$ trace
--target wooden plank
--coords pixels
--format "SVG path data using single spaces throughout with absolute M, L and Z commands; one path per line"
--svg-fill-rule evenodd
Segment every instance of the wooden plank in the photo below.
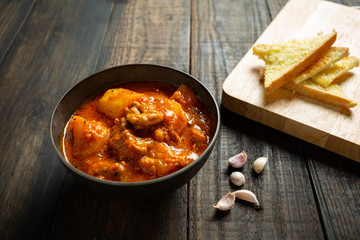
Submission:
M 359 223 L 360 210 L 358 204 L 356 204 L 356 197 L 359 192 L 359 175 L 360 169 L 358 164 L 336 154 L 329 152 L 325 152 L 320 148 L 301 141 L 298 142 L 302 147 L 301 152 L 304 152 L 306 158 L 310 176 L 314 191 L 324 232 L 325 239 L 355 239 L 360 235 L 358 227 Z M 335 1 L 350 6 L 360 5 L 360 1 Z
M 302 148 L 300 152 L 304 153 L 307 159 L 307 164 L 316 200 L 318 204 L 319 213 L 323 228 L 325 238 L 330 239 L 356 239 L 359 234 L 358 230 L 360 213 L 359 207 L 356 203 L 356 195 L 359 191 L 359 180 L 358 176 L 359 168 L 359 164 L 352 162 L 345 158 L 330 152 L 325 152 L 318 147 L 299 141 L 299 143 Z M 343 4 L 351 6 L 360 5 L 360 1 L 344 1 Z M 271 10 L 276 12 L 276 10 Z
M 160 235 L 164 239 L 184 239 L 186 223 L 186 207 L 182 206 L 187 203 L 187 196 L 186 191 L 180 190 L 162 198 L 154 200 L 150 199 L 128 200 L 111 198 L 89 191 L 78 184 L 69 176 L 64 187 L 55 219 L 51 231 L 49 238 L 54 239 L 89 239 L 93 238 L 102 239 L 159 239 Z
M 335 0 L 331 2 L 334 2 L 345 5 L 346 6 L 353 7 L 357 9 L 359 9 L 360 5 L 360 1 L 358 0 Z
M 306 163 L 302 158 L 296 139 L 266 127 L 222 108 L 222 129 L 219 141 L 208 162 L 190 184 L 190 206 L 189 239 L 319 239 L 323 238 L 320 220 L 317 214 L 316 205 L 308 175 Z M 270 15 L 266 1 L 224 1 L 220 3 L 216 1 L 194 1 L 192 9 L 193 22 L 192 55 L 192 74 L 196 76 L 207 85 L 217 98 L 220 99 L 222 82 L 270 22 Z M 233 209 L 229 212 L 219 212 L 212 207 L 225 193 L 238 189 L 229 183 L 229 174 L 236 169 L 228 167 L 227 159 L 244 150 L 248 153 L 249 163 L 241 170 L 248 181 L 242 189 L 248 189 L 254 192 L 258 197 L 263 206 L 263 211 L 255 211 L 251 204 L 238 201 Z M 264 172 L 259 177 L 252 172 L 252 163 L 256 158 L 264 155 L 269 157 L 270 161 Z M 277 7 L 271 5 L 273 1 L 267 1 L 273 10 Z
M 263 66 L 263 62 L 253 55 L 251 48 L 224 82 L 223 104 L 228 108 L 247 117 L 304 140 L 347 157 L 354 160 L 360 161 L 360 133 L 356 131 L 360 117 L 359 107 L 346 111 L 294 94 L 287 90 L 281 89 L 267 99 L 264 95 L 264 89 L 256 69 Z M 319 2 L 291 0 L 257 41 L 262 43 L 277 42 L 289 39 L 312 36 L 321 31 L 327 32 L 333 29 L 338 30 L 338 37 L 335 45 L 349 47 L 352 55 L 360 56 L 360 49 L 356 41 L 360 36 L 355 29 L 360 22 L 360 16 L 357 10 L 337 4 L 324 1 Z M 353 74 L 341 85 L 347 95 L 351 98 L 356 98 L 360 90 L 360 85 L 358 79 L 360 75 L 360 68 L 352 69 Z M 337 19 L 332 17 L 343 13 L 349 17 Z M 307 11 L 298 11 L 299 6 Z
M 73 84 L 94 71 L 97 59 L 110 13 L 110 3 L 87 0 L 78 1 L 37 1 L 26 21 L 18 33 L 0 67 L 0 113 L 0 132 L 2 137 L 0 138 L 1 166 L 0 176 L 2 180 L 0 186 L 0 225 L 1 239 L 46 239 L 54 214 L 65 170 L 58 160 L 51 146 L 49 137 L 49 122 L 52 111 L 61 95 Z
M 319 205 L 319 210 L 324 229 L 325 236 L 329 239 L 357 239 L 360 235 L 360 207 L 359 203 L 360 183 L 359 172 L 360 174 L 360 164 L 333 153 L 323 151 L 318 147 L 308 144 L 303 144 L 305 154 L 307 158 L 314 189 Z
M 189 60 L 190 48 L 189 44 L 190 32 L 189 23 L 190 25 L 190 3 L 186 0 L 176 1 L 170 0 L 163 0 L 161 1 L 146 1 L 144 4 L 142 1 L 116 2 L 109 28 L 104 40 L 102 54 L 99 59 L 97 71 L 107 68 L 124 64 L 145 63 L 158 64 L 176 68 L 185 72 L 189 72 Z
M 157 200 L 139 199 L 139 201 L 132 201 L 121 199 L 111 199 L 91 193 L 74 184 L 71 179 L 67 179 L 60 199 L 51 234 L 51 238 L 62 239 L 88 239 L 92 238 L 109 239 L 186 239 L 187 231 L 187 185 L 181 188 L 168 196 Z M 133 1 L 114 1 L 112 10 L 111 17 L 104 40 L 101 53 L 98 59 L 97 71 L 119 65 L 133 63 L 143 63 L 162 64 L 189 72 L 190 6 L 189 1 L 185 0 L 181 1 L 137 1 Z
M 0 64 L 15 36 L 21 27 L 33 5 L 34 5 L 35 0 L 29 1 L 18 1 L 20 2 L 1 0 L 0 3 L 0 21 L 1 25 L 0 32 Z

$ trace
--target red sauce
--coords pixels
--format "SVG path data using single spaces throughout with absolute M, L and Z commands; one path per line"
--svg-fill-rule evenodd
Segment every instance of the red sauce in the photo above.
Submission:
M 189 87 L 182 85 L 177 90 L 174 86 L 155 82 L 141 82 L 124 85 L 107 91 L 83 103 L 76 111 L 65 128 L 62 143 L 63 154 L 72 165 L 82 171 L 97 178 L 116 181 L 128 182 L 143 181 L 156 178 L 170 174 L 186 166 L 195 160 L 208 146 L 212 138 L 211 120 L 209 114 Z

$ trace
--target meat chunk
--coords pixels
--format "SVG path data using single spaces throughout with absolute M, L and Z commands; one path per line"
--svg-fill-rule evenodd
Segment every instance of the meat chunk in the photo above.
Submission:
M 144 103 L 140 103 L 136 101 L 134 101 L 131 105 L 129 109 L 126 110 L 125 115 L 126 120 L 131 123 L 134 128 L 135 129 L 139 129 L 150 128 L 150 127 L 160 123 L 164 120 L 164 117 L 161 111 L 156 111 L 154 107 L 152 105 L 148 105 Z
M 165 143 L 154 140 L 150 138 L 135 136 L 133 131 L 124 127 L 125 121 L 124 119 L 111 129 L 111 134 L 109 141 L 110 145 L 117 153 L 117 157 L 118 161 L 133 162 L 138 162 L 138 167 L 144 172 L 156 176 L 164 176 L 178 169 L 187 165 L 196 159 L 198 156 L 190 151 L 182 149 L 177 149 Z
M 142 171 L 151 175 L 160 176 L 164 176 L 176 171 L 181 168 L 186 166 L 195 160 L 198 156 L 198 155 L 190 151 L 185 150 L 181 149 L 177 149 L 173 147 L 171 147 L 166 144 L 158 142 L 154 142 L 148 146 L 147 152 L 147 156 L 143 157 L 139 160 L 139 165 Z
M 117 156 L 119 161 L 129 161 L 138 159 L 145 155 L 147 151 L 147 146 L 151 140 L 150 139 L 142 138 L 135 136 L 131 130 L 122 127 L 117 124 L 111 130 L 111 136 L 109 140 L 110 146 L 117 152 Z
M 163 176 L 167 175 L 178 170 L 178 164 L 175 162 L 167 162 L 159 159 L 155 159 L 147 157 L 143 157 L 139 162 L 140 167 L 142 171 L 151 175 L 155 175 L 160 177 Z
M 128 172 L 128 167 L 126 163 L 124 162 L 113 162 L 101 161 L 97 161 L 92 163 L 92 165 L 87 171 L 88 174 L 96 177 L 102 179 L 115 179 L 120 181 L 121 179 L 126 178 L 127 170 Z
M 193 141 L 199 141 L 203 143 L 207 143 L 208 141 L 207 135 L 205 133 L 198 125 L 194 125 L 191 130 L 192 135 L 193 139 Z
M 168 129 L 163 126 L 159 126 L 161 127 L 155 128 L 153 134 L 154 132 L 154 137 L 157 141 L 164 142 L 168 142 L 170 141 L 170 137 L 169 134 Z
M 87 120 L 83 118 L 78 116 L 74 116 L 70 122 L 72 129 L 74 146 L 73 151 L 73 156 L 77 158 L 84 158 L 93 154 L 103 152 L 106 148 L 107 142 L 109 138 L 110 129 L 106 127 L 101 123 L 93 120 Z
M 188 118 L 184 110 L 181 106 L 180 104 L 175 101 L 171 100 L 168 100 L 163 102 L 164 122 L 164 126 L 166 127 L 168 134 L 172 140 L 179 141 L 183 132 L 183 130 L 187 127 L 188 119 Z
M 186 149 L 180 149 L 161 142 L 155 142 L 149 145 L 148 144 L 147 153 L 148 151 L 147 156 L 154 159 L 159 159 L 165 164 L 175 164 L 178 168 L 184 167 L 195 160 L 198 156 L 198 155 L 193 152 Z

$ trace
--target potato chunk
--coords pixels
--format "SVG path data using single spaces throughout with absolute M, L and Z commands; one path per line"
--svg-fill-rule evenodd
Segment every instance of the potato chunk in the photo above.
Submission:
M 183 84 L 178 87 L 177 91 L 169 98 L 179 103 L 183 108 L 187 108 L 200 104 L 198 99 L 195 94 L 191 89 L 191 88 L 184 84 Z
M 74 116 L 71 120 L 70 124 L 72 125 L 73 137 L 74 145 L 73 152 L 73 156 L 79 158 L 84 158 L 94 154 L 100 153 L 104 151 L 109 138 L 110 129 L 106 127 L 101 123 L 93 120 L 87 120 L 83 118 L 78 116 Z
M 132 102 L 144 96 L 143 94 L 139 93 L 126 89 L 121 88 L 117 88 L 115 89 L 111 89 L 107 90 L 99 102 L 98 111 L 99 111 L 103 113 L 108 117 L 113 119 L 118 118 L 120 118 L 124 116 L 126 108 L 130 106 Z

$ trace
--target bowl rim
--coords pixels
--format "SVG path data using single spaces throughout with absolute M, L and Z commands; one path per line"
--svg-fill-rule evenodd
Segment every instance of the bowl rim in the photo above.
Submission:
M 51 142 L 52 146 L 61 162 L 65 167 L 69 171 L 70 170 L 78 175 L 96 183 L 122 187 L 131 188 L 139 186 L 152 185 L 161 182 L 165 182 L 170 179 L 182 174 L 187 171 L 187 169 L 194 167 L 202 162 L 198 160 L 209 154 L 210 154 L 217 140 L 220 130 L 221 120 L 219 107 L 216 100 L 213 95 L 209 90 L 203 83 L 193 76 L 181 70 L 171 67 L 162 65 L 154 64 L 140 64 L 128 64 L 120 65 L 105 69 L 102 70 L 89 75 L 73 85 L 63 94 L 57 102 L 52 112 L 50 122 L 50 134 Z M 58 149 L 55 143 L 55 139 L 52 131 L 53 121 L 55 113 L 63 99 L 75 88 L 82 83 L 88 79 L 101 74 L 105 72 L 111 71 L 118 68 L 129 67 L 133 67 L 137 66 L 141 67 L 146 66 L 146 67 L 163 68 L 183 74 L 190 78 L 194 80 L 205 89 L 207 93 L 212 100 L 216 110 L 216 116 L 214 120 L 217 120 L 214 133 L 212 138 L 209 144 L 203 153 L 194 161 L 188 165 L 170 174 L 157 178 L 144 181 L 134 182 L 124 182 L 101 179 L 95 177 L 91 175 L 87 174 L 76 168 L 66 159 Z

